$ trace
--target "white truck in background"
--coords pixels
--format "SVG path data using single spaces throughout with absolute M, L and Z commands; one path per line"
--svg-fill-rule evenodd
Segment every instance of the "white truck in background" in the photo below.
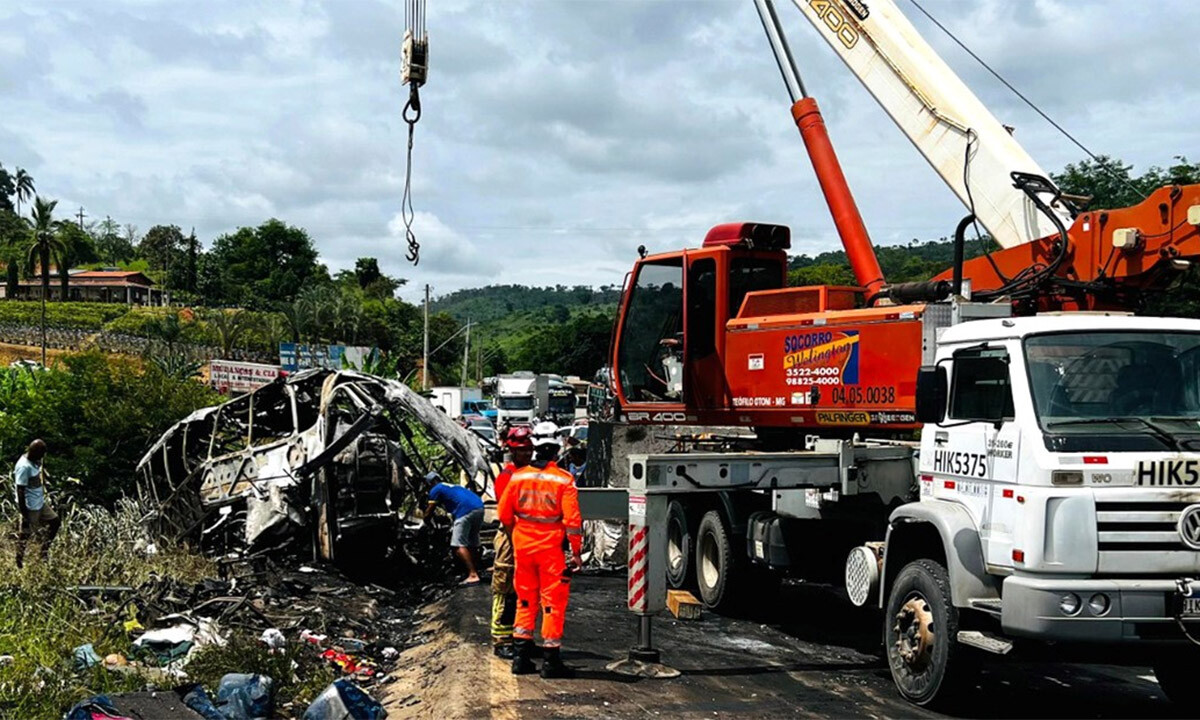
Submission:
M 496 422 L 497 428 L 515 424 L 530 424 L 535 416 L 535 385 L 537 377 L 533 372 L 520 371 L 515 373 L 496 376 L 494 380 L 494 403 L 497 413 Z
M 432 404 L 443 409 L 452 419 L 457 419 L 466 414 L 477 414 L 484 415 L 488 406 L 483 397 L 482 388 L 471 387 L 441 386 L 430 388 L 430 400 Z

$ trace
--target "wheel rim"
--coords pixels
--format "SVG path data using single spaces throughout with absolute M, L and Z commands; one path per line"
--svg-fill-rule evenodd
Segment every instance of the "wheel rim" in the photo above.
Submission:
M 907 669 L 915 673 L 921 672 L 930 665 L 936 638 L 933 613 L 926 599 L 919 593 L 913 593 L 895 615 L 894 631 L 896 635 L 895 647 L 896 653 Z
M 678 521 L 673 519 L 668 526 L 668 544 L 667 548 L 668 566 L 673 573 L 678 574 L 684 563 L 685 559 L 685 553 L 683 547 L 683 532 Z
M 710 534 L 705 534 L 701 540 L 701 561 L 699 570 L 706 587 L 716 588 L 720 577 L 720 560 L 717 546 Z

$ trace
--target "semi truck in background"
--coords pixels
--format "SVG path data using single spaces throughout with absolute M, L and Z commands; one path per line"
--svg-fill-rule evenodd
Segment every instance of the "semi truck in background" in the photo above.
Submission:
M 497 376 L 486 381 L 493 388 L 497 427 L 518 424 L 530 424 L 535 416 L 535 401 L 534 388 L 537 377 L 533 372 L 520 371 L 515 373 Z

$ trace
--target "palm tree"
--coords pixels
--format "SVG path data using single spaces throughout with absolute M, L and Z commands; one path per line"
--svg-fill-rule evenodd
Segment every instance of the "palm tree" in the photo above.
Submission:
M 39 196 L 35 196 L 32 215 L 31 232 L 31 242 L 28 253 L 28 262 L 31 267 L 35 260 L 40 264 L 42 276 L 41 289 L 41 324 L 42 346 L 42 366 L 46 365 L 46 305 L 50 288 L 49 269 L 51 254 L 61 250 L 62 244 L 57 234 L 57 224 L 53 217 L 53 212 L 57 204 L 58 200 L 44 200 Z
M 21 201 L 27 201 L 35 195 L 34 179 L 22 168 L 17 168 L 14 178 L 16 205 L 17 214 L 20 215 Z
M 60 246 L 54 254 L 54 261 L 60 270 L 60 301 L 66 303 L 69 299 L 69 269 L 78 264 L 96 261 L 100 259 L 97 253 L 94 243 L 84 230 L 80 229 L 76 224 L 68 222 L 56 223 L 57 230 L 56 234 L 60 242 Z
M 58 223 L 53 218 L 53 212 L 57 204 L 58 200 L 44 200 L 39 196 L 35 196 L 32 214 L 31 233 L 31 242 L 28 253 L 28 266 L 40 265 L 43 300 L 48 298 L 50 289 L 50 265 L 52 256 L 62 253 L 64 248 L 58 233 Z
M 244 310 L 216 310 L 206 318 L 207 322 L 217 332 L 222 351 L 222 357 L 229 357 L 233 349 L 238 343 L 242 335 L 249 329 L 251 317 Z

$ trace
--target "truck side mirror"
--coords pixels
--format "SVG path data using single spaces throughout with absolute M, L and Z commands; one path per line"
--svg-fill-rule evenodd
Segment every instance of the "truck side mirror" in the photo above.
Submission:
M 946 369 L 943 365 L 921 366 L 917 375 L 916 393 L 916 417 L 918 422 L 932 424 L 941 423 L 945 416 L 948 394 L 948 382 Z

